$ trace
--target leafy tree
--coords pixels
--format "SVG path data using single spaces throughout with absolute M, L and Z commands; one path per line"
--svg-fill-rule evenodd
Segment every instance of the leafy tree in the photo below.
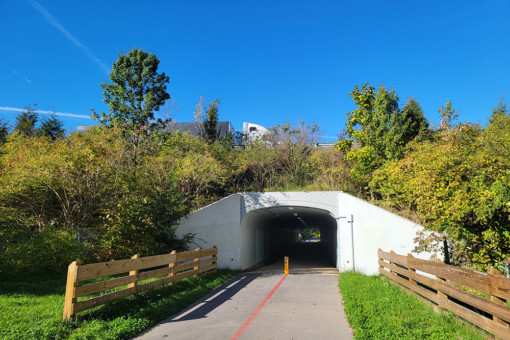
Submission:
M 427 130 L 428 124 L 417 101 L 413 99 L 409 99 L 403 109 L 399 109 L 399 98 L 393 89 L 389 91 L 381 85 L 375 93 L 373 85 L 364 84 L 360 89 L 357 85 L 350 94 L 358 109 L 347 113 L 347 124 L 346 131 L 348 138 L 339 141 L 336 146 L 339 150 L 347 152 L 347 159 L 355 162 L 352 172 L 355 179 L 363 183 L 369 183 L 371 173 L 385 162 L 402 156 L 405 149 L 406 144 Z
M 354 194 L 358 193 L 360 189 L 357 182 L 352 179 L 351 172 L 353 162 L 346 159 L 346 154 L 333 148 L 321 148 L 313 150 L 313 151 L 310 157 L 310 170 L 313 175 L 313 181 L 304 189 L 307 191 L 342 191 Z
M 141 145 L 146 156 L 137 163 L 132 162 L 130 140 L 124 137 L 124 131 L 114 129 L 93 129 L 84 134 L 76 133 L 53 142 L 48 138 L 29 138 L 21 134 L 15 134 L 2 146 L 0 158 L 0 266 L 7 262 L 20 268 L 33 267 L 43 268 L 63 266 L 77 258 L 91 260 L 121 258 L 137 252 L 147 255 L 181 249 L 188 238 L 181 240 L 175 237 L 175 220 L 188 212 L 188 205 L 183 193 L 179 190 L 174 169 L 167 166 L 169 159 L 160 154 L 162 146 L 155 142 Z M 209 180 L 216 180 L 213 173 Z M 49 264 L 48 255 L 53 260 Z
M 14 128 L 15 131 L 19 131 L 22 134 L 26 136 L 36 136 L 36 130 L 35 126 L 38 120 L 38 115 L 35 109 L 36 104 L 26 106 L 25 110 L 19 114 L 16 118 L 17 123 Z
M 170 96 L 166 91 L 169 78 L 164 73 L 158 73 L 159 60 L 154 54 L 135 48 L 123 55 L 121 52 L 116 62 L 112 66 L 113 68 L 110 74 L 111 85 L 104 82 L 100 85 L 103 89 L 104 102 L 108 104 L 110 112 L 98 114 L 92 108 L 92 117 L 97 120 L 106 125 L 126 127 L 133 130 L 139 130 L 147 127 L 150 121 L 154 119 L 154 112 L 160 108 Z
M 277 151 L 265 142 L 259 141 L 254 141 L 249 144 L 242 152 L 239 156 L 242 165 L 244 169 L 243 174 L 246 183 L 245 188 L 248 187 L 250 191 L 262 191 L 267 187 L 274 187 L 278 186 L 276 178 L 277 176 L 277 156 L 276 158 Z
M 440 107 L 438 111 L 440 114 L 441 120 L 440 124 L 438 128 L 440 130 L 448 130 L 452 129 L 452 123 L 458 118 L 459 112 L 458 112 L 452 108 L 452 104 L 450 100 L 447 100 L 445 107 L 441 106 Z
M 7 122 L 3 121 L 3 119 L 0 119 L 0 146 L 6 142 L 6 138 L 9 133 L 9 128 Z
M 218 107 L 220 103 L 218 99 L 216 99 L 211 103 L 210 103 L 206 112 L 206 118 L 204 122 L 204 137 L 208 142 L 213 142 L 219 139 L 220 131 L 217 131 L 217 124 L 219 120 Z
M 220 143 L 207 144 L 206 140 L 195 138 L 187 133 L 172 133 L 162 146 L 159 161 L 162 162 L 164 169 L 170 169 L 175 173 L 176 179 L 176 186 L 183 195 L 182 200 L 196 208 L 206 205 L 222 197 L 225 192 L 224 188 L 228 185 L 228 181 L 236 170 L 236 161 L 227 155 L 223 155 L 223 152 L 229 152 L 229 149 L 223 148 Z M 227 195 L 231 193 L 227 191 Z
M 510 230 L 509 226 L 510 202 L 510 117 L 502 115 L 498 119 L 492 122 L 485 131 L 475 125 L 461 124 L 454 129 L 441 132 L 434 139 L 412 143 L 409 151 L 404 158 L 389 162 L 376 171 L 370 185 L 372 189 L 381 195 L 394 208 L 398 210 L 408 209 L 415 214 L 414 219 L 432 231 L 439 232 L 442 236 L 436 240 L 442 242 L 445 236 L 448 240 L 448 246 L 444 248 L 446 256 L 450 250 L 453 263 L 467 265 L 483 270 L 492 265 L 498 265 L 510 256 Z M 430 235 L 421 235 L 428 237 L 420 239 L 422 250 L 430 246 Z
M 301 239 L 303 241 L 310 241 L 310 239 L 315 238 L 320 238 L 320 233 L 319 229 L 315 228 L 302 228 L 304 229 L 300 229 Z
M 51 115 L 51 117 L 43 120 L 40 126 L 37 130 L 37 135 L 39 136 L 50 137 L 53 141 L 64 136 L 64 130 L 62 121 L 58 120 L 55 115 Z
M 266 139 L 265 144 L 274 149 L 275 154 L 275 158 L 273 163 L 274 167 L 273 171 L 280 176 L 279 181 L 274 182 L 272 189 L 276 189 L 276 185 L 282 185 L 287 186 L 292 185 L 303 186 L 309 178 L 310 172 L 308 171 L 310 166 L 309 159 L 313 145 L 317 142 L 318 138 L 319 127 L 315 124 L 309 124 L 302 121 L 297 124 L 293 125 L 288 122 L 271 127 L 268 129 L 271 133 Z

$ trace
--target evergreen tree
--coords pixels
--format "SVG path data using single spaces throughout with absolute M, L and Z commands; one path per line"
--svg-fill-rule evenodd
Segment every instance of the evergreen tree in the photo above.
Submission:
M 37 136 L 45 136 L 50 137 L 53 141 L 64 136 L 63 122 L 57 119 L 54 113 L 51 117 L 46 119 L 42 121 L 41 126 L 37 130 Z
M 6 138 L 9 133 L 9 128 L 7 122 L 3 121 L 3 119 L 0 119 L 0 145 L 4 144 L 6 142 Z
M 498 119 L 499 117 L 503 116 L 507 116 L 509 113 L 509 111 L 506 103 L 504 103 L 504 97 L 502 96 L 497 106 L 498 107 L 492 108 L 491 117 L 489 118 L 489 122 L 491 123 Z
M 15 118 L 17 122 L 14 130 L 19 132 L 27 136 L 35 136 L 36 132 L 35 126 L 38 120 L 38 115 L 35 109 L 36 104 L 30 105 L 22 112 Z
M 204 134 L 205 134 L 204 138 L 210 142 L 213 142 L 219 139 L 220 131 L 217 131 L 217 124 L 219 119 L 218 108 L 220 102 L 217 98 L 211 103 L 210 103 L 206 112 L 206 119 L 204 122 Z

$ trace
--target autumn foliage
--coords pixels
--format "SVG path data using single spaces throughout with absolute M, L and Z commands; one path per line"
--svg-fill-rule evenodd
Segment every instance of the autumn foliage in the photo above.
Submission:
M 510 256 L 510 116 L 503 102 L 495 109 L 486 127 L 467 123 L 454 123 L 456 112 L 449 101 L 440 111 L 442 122 L 438 128 L 430 127 L 417 101 L 411 98 L 400 108 L 396 91 L 364 85 L 350 93 L 359 109 L 348 113 L 347 133 L 333 149 L 312 148 L 319 134 L 316 125 L 283 123 L 270 129 L 271 133 L 262 140 L 238 143 L 232 137 L 215 140 L 178 132 L 162 133 L 157 130 L 142 134 L 134 134 L 123 127 L 101 126 L 81 134 L 75 133 L 59 138 L 31 136 L 17 132 L 9 135 L 0 150 L 0 268 L 54 269 L 65 266 L 72 260 L 96 261 L 130 257 L 134 254 L 149 255 L 184 249 L 193 240 L 193 235 L 177 238 L 175 232 L 176 221 L 184 215 L 233 193 L 242 191 L 341 190 L 364 198 L 424 225 L 427 231 L 417 236 L 417 250 L 441 250 L 452 263 L 482 270 L 494 265 L 505 272 Z

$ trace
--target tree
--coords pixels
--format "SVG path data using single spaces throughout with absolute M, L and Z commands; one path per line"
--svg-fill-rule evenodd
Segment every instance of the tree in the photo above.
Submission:
M 204 122 L 204 137 L 207 141 L 212 142 L 218 140 L 221 131 L 217 131 L 217 125 L 219 116 L 218 111 L 218 107 L 220 103 L 218 99 L 216 99 L 211 103 L 210 103 L 206 112 L 206 118 Z
M 314 149 L 310 157 L 310 171 L 313 171 L 313 182 L 304 189 L 307 191 L 342 191 L 355 194 L 361 190 L 357 186 L 357 182 L 352 180 L 351 176 L 352 162 L 345 159 L 346 154 L 333 148 L 319 148 Z
M 64 132 L 63 125 L 62 121 L 58 120 L 55 115 L 51 115 L 51 117 L 46 119 L 42 121 L 41 126 L 37 130 L 37 135 L 41 136 L 50 137 L 53 141 L 64 136 Z
M 507 104 L 503 102 L 504 98 L 502 95 L 499 102 L 497 107 L 492 108 L 491 113 L 491 117 L 489 118 L 489 122 L 492 123 L 496 120 L 502 116 L 507 116 L 509 112 L 508 109 Z
M 6 138 L 9 133 L 9 128 L 7 122 L 3 121 L 3 119 L 0 119 L 0 146 L 6 142 Z
M 105 125 L 126 127 L 132 130 L 141 130 L 145 127 L 147 127 L 149 122 L 154 119 L 154 112 L 160 108 L 170 96 L 166 91 L 169 78 L 165 73 L 158 73 L 158 68 L 160 61 L 154 54 L 139 49 L 135 48 L 125 54 L 120 53 L 116 62 L 112 64 L 113 69 L 109 76 L 112 84 L 102 83 L 104 102 L 108 104 L 110 112 L 97 114 L 92 108 L 92 117 Z
M 38 115 L 35 109 L 36 104 L 26 106 L 25 111 L 24 111 L 19 114 L 16 118 L 17 123 L 14 129 L 15 131 L 19 131 L 22 134 L 28 136 L 33 136 L 36 134 L 36 130 L 35 126 L 38 120 Z
M 455 121 L 458 117 L 459 112 L 455 111 L 457 110 L 452 109 L 452 104 L 450 100 L 447 100 L 445 107 L 441 106 L 440 107 L 438 111 L 440 114 L 441 120 L 440 124 L 438 128 L 440 131 L 451 130 L 453 121 Z
M 320 237 L 320 233 L 319 229 L 315 228 L 311 228 L 307 227 L 307 228 L 300 229 L 301 239 L 301 240 L 305 242 L 306 241 L 310 242 L 310 239 L 314 238 L 319 239 Z
M 372 172 L 387 161 L 401 157 L 405 149 L 406 144 L 428 129 L 428 124 L 418 103 L 415 99 L 408 99 L 407 103 L 402 110 L 398 107 L 399 98 L 393 89 L 389 91 L 381 85 L 376 92 L 374 87 L 368 84 L 364 84 L 360 89 L 357 85 L 350 94 L 358 109 L 347 113 L 347 124 L 346 131 L 348 138 L 339 141 L 336 146 L 339 150 L 347 152 L 347 159 L 355 162 L 352 172 L 354 178 L 362 183 L 368 183 Z
M 413 98 L 408 98 L 406 103 L 392 125 L 393 130 L 395 131 L 396 139 L 404 145 L 408 143 L 417 137 L 426 135 L 429 130 L 429 125 L 425 117 L 424 113 L 417 100 Z M 389 158 L 400 157 L 403 150 L 403 148 L 399 148 L 399 150 L 393 154 L 394 157 Z
M 105 260 L 130 256 L 134 253 L 149 255 L 183 249 L 189 237 L 178 239 L 175 233 L 175 221 L 190 211 L 177 185 L 177 179 L 182 178 L 171 165 L 174 148 L 167 154 L 158 154 L 164 146 L 145 137 L 150 143 L 145 158 L 135 165 L 125 153 L 131 141 L 125 137 L 125 130 L 113 129 L 92 129 L 85 134 L 75 133 L 52 142 L 49 138 L 29 138 L 21 134 L 9 137 L 0 155 L 0 269 L 5 264 L 20 269 L 31 267 L 38 270 L 52 267 L 67 266 L 69 262 L 77 258 L 90 261 Z M 202 166 L 210 181 L 218 181 L 218 175 L 198 162 L 188 159 L 190 163 L 200 170 Z M 195 175 L 190 168 L 189 175 L 204 180 L 204 174 Z M 198 143 L 206 145 L 203 141 L 193 138 Z M 183 166 L 186 171 L 189 167 L 186 162 Z
M 497 266 L 510 257 L 510 230 L 509 226 L 510 204 L 510 115 L 501 115 L 483 131 L 478 125 L 460 124 L 453 129 L 440 132 L 434 138 L 420 142 L 413 141 L 405 157 L 388 162 L 375 171 L 370 187 L 401 213 L 407 211 L 414 220 L 423 225 L 430 231 L 438 232 L 440 236 L 434 240 L 442 244 L 446 237 L 449 245 L 443 247 L 446 258 L 450 252 L 452 263 L 459 265 L 470 265 L 484 271 L 491 265 Z M 432 238 L 428 236 L 418 238 L 421 250 L 430 249 Z
M 274 151 L 273 171 L 278 175 L 279 183 L 277 180 L 273 185 L 267 184 L 275 190 L 279 184 L 287 186 L 292 185 L 303 186 L 310 175 L 309 168 L 310 168 L 309 159 L 313 146 L 318 140 L 319 127 L 315 124 L 307 124 L 306 122 L 300 121 L 297 125 L 292 125 L 288 122 L 271 127 L 268 130 L 272 133 L 265 137 L 267 139 L 258 146 L 263 145 L 270 146 Z

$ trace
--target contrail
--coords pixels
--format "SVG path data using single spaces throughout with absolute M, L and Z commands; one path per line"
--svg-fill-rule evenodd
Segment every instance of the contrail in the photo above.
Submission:
M 106 75 L 110 74 L 109 73 L 109 69 L 99 58 L 95 56 L 89 48 L 80 41 L 61 25 L 57 19 L 50 13 L 40 4 L 34 0 L 30 0 L 29 4 L 41 14 L 45 17 L 46 21 L 53 26 L 65 36 L 73 43 L 81 49 L 90 59 L 98 64 Z
M 71 113 L 62 112 L 58 112 L 43 110 L 32 110 L 35 112 L 41 114 L 53 115 L 60 116 L 71 117 L 75 118 L 92 119 L 91 116 L 82 115 Z M 0 106 L 0 111 L 21 112 L 26 111 L 26 109 L 17 108 L 11 107 Z

